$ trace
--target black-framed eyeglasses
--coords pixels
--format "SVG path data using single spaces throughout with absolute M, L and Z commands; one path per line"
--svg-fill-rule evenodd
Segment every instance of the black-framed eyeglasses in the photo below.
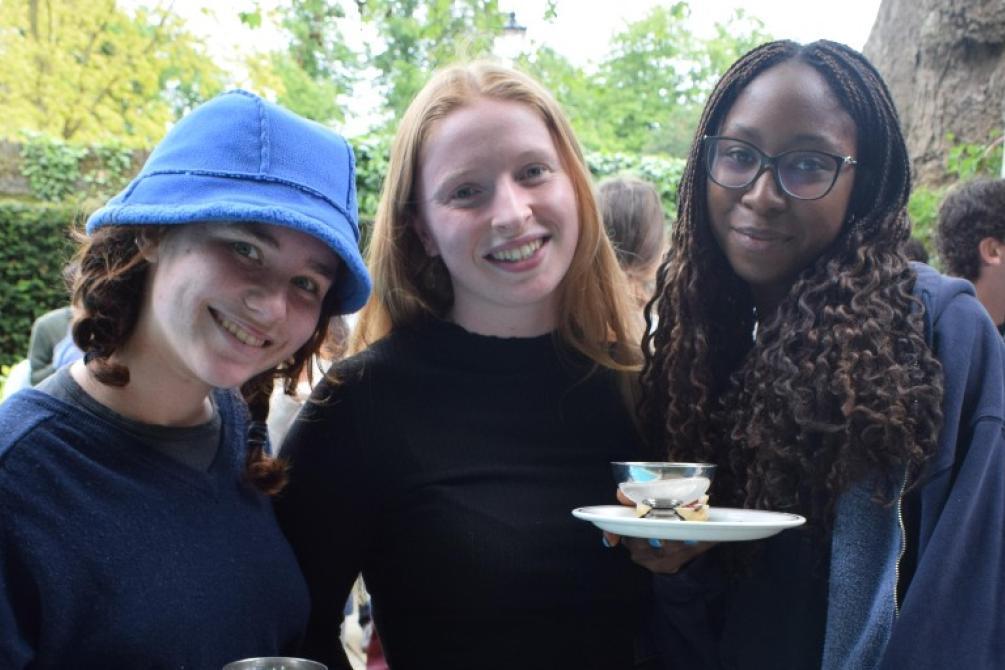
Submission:
M 751 143 L 730 137 L 705 135 L 703 139 L 706 174 L 713 182 L 727 189 L 745 189 L 755 182 L 764 171 L 771 169 L 776 183 L 780 190 L 791 197 L 802 200 L 814 200 L 822 198 L 830 192 L 844 166 L 858 164 L 853 157 L 812 150 L 793 150 L 770 156 Z

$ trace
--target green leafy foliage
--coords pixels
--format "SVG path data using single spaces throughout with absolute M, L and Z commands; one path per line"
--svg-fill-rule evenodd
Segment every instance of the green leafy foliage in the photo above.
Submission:
M 39 133 L 25 132 L 21 153 L 21 173 L 25 176 L 34 197 L 44 202 L 81 202 L 88 198 L 105 199 L 119 190 L 125 185 L 134 172 L 134 151 L 117 142 L 87 146 L 81 146 Z
M 947 153 L 945 162 L 946 176 L 953 183 L 967 181 L 980 178 L 999 178 L 1003 157 L 1003 138 L 1000 133 L 995 133 L 984 143 L 955 142 L 955 136 L 949 133 L 946 140 L 953 142 Z M 920 240 L 929 252 L 932 265 L 939 267 L 935 242 L 938 220 L 938 211 L 942 201 L 951 186 L 937 186 L 919 185 L 914 188 L 908 204 L 908 212 L 912 222 L 912 236 Z
M 944 194 L 944 189 L 919 186 L 913 190 L 908 203 L 908 211 L 912 224 L 912 236 L 922 242 L 930 256 L 930 264 L 937 266 L 935 243 L 935 235 L 938 218 L 938 209 Z
M 366 46 L 366 61 L 378 71 L 378 82 L 384 90 L 385 107 L 395 119 L 400 116 L 433 70 L 459 60 L 466 60 L 491 54 L 496 37 L 502 33 L 505 16 L 500 10 L 497 0 L 367 0 L 358 3 L 361 19 L 379 32 L 380 40 Z
M 68 303 L 68 292 L 62 277 L 63 269 L 71 257 L 74 246 L 68 233 L 77 213 L 73 208 L 59 205 L 33 204 L 15 201 L 0 201 L 0 364 L 10 365 L 26 356 L 31 325 L 37 316 Z
M 577 67 L 551 49 L 543 48 L 521 56 L 516 64 L 540 80 L 566 109 L 582 143 L 593 150 L 682 156 L 687 153 L 706 97 L 722 73 L 734 60 L 754 46 L 770 39 L 762 23 L 739 10 L 724 23 L 716 24 L 713 38 L 700 38 L 692 34 L 685 24 L 690 12 L 687 2 L 678 2 L 672 5 L 655 7 L 642 19 L 628 25 L 613 38 L 611 51 L 600 61 L 594 73 Z
M 343 121 L 345 116 L 339 97 L 350 94 L 361 68 L 360 56 L 346 44 L 341 26 L 346 17 L 345 0 L 290 0 L 275 10 L 279 26 L 289 38 L 286 49 L 251 59 L 249 63 L 254 88 L 263 91 L 273 91 L 278 103 L 308 118 L 323 122 Z M 256 5 L 253 11 L 238 12 L 241 22 L 253 29 L 262 26 L 262 10 Z
M 360 217 L 367 224 L 372 223 L 375 217 L 381 189 L 387 169 L 390 150 L 391 136 L 387 134 L 376 134 L 357 139 L 352 141 L 356 157 L 357 177 L 357 192 L 359 203 Z
M 591 173 L 597 181 L 607 177 L 630 175 L 650 182 L 659 192 L 668 221 L 675 220 L 677 209 L 677 189 L 685 164 L 683 159 L 665 157 L 661 156 L 614 153 L 588 152 L 586 157 Z
M 948 133 L 946 139 L 952 144 L 947 153 L 945 162 L 947 173 L 954 176 L 960 181 L 964 181 L 978 177 L 997 177 L 1001 169 L 1003 158 L 1003 138 L 1000 133 L 994 134 L 987 143 L 981 144 L 957 142 L 954 133 Z
M 204 45 L 190 33 L 168 3 L 154 7 L 137 6 L 133 11 L 122 8 L 116 0 L 61 0 L 57 2 L 19 2 L 5 0 L 0 3 L 0 63 L 0 110 L 0 136 L 14 138 L 25 128 L 80 143 L 117 140 L 133 146 L 150 146 L 162 136 L 167 125 L 192 105 L 215 94 L 222 87 L 222 70 L 206 55 Z
M 26 133 L 21 153 L 22 163 L 21 173 L 27 178 L 32 193 L 40 200 L 56 202 L 68 199 L 75 190 L 80 176 L 80 162 L 86 153 L 85 149 L 73 146 L 63 141 L 37 133 Z

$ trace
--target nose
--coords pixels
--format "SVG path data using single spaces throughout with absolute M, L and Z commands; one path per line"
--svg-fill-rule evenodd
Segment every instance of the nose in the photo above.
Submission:
M 287 313 L 287 299 L 285 283 L 274 281 L 263 281 L 245 291 L 243 302 L 255 320 L 261 325 L 267 326 L 286 319 Z
M 532 214 L 527 191 L 524 187 L 510 179 L 505 179 L 497 188 L 493 204 L 492 217 L 492 227 L 503 234 L 512 237 L 519 233 L 530 219 Z
M 774 167 L 764 171 L 743 193 L 740 200 L 754 211 L 772 211 L 782 209 L 787 205 L 787 197 L 778 184 Z

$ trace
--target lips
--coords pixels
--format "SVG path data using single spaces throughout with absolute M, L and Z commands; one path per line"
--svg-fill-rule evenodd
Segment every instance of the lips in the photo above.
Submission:
M 544 244 L 548 238 L 544 237 L 539 237 L 525 241 L 517 241 L 509 243 L 492 251 L 485 255 L 486 259 L 498 262 L 507 263 L 517 263 L 530 259 Z
M 756 241 L 763 242 L 776 242 L 786 240 L 787 236 L 773 230 L 750 227 L 732 227 L 733 232 Z
M 235 321 L 231 320 L 214 310 L 210 309 L 211 313 L 218 324 L 225 330 L 245 345 L 258 348 L 264 348 L 271 345 L 271 341 L 266 338 L 257 335 Z

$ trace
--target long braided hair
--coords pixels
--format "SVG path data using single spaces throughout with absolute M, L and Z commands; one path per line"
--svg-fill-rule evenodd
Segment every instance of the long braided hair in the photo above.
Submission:
M 794 511 L 806 514 L 818 529 L 831 523 L 837 496 L 855 481 L 873 472 L 886 475 L 875 485 L 878 496 L 906 465 L 914 473 L 934 449 L 941 424 L 942 370 L 924 339 L 922 304 L 911 295 L 916 276 L 899 250 L 911 227 L 904 212 L 910 188 L 909 162 L 893 102 L 879 74 L 860 53 L 835 42 L 819 41 L 805 46 L 778 40 L 755 48 L 729 67 L 707 100 L 679 187 L 678 215 L 668 256 L 658 272 L 655 296 L 647 306 L 647 324 L 658 314 L 658 328 L 645 336 L 640 413 L 652 440 L 674 460 L 701 460 L 719 464 L 712 492 L 715 504 Z M 732 269 L 711 234 L 701 137 L 716 133 L 738 96 L 753 79 L 773 66 L 794 59 L 810 66 L 822 76 L 857 127 L 857 160 L 853 189 L 840 234 L 797 278 L 775 315 L 756 325 L 751 291 Z
M 112 386 L 125 386 L 129 381 L 129 369 L 111 360 L 111 356 L 129 340 L 138 321 L 150 265 L 140 251 L 140 243 L 157 243 L 173 226 L 116 226 L 101 227 L 90 237 L 79 232 L 75 235 L 80 246 L 64 275 L 71 288 L 74 313 L 72 332 L 75 344 L 84 352 L 87 368 L 97 381 Z M 329 291 L 323 303 L 318 324 L 310 339 L 287 361 L 254 377 L 243 384 L 240 390 L 249 410 L 245 479 L 264 494 L 274 495 L 282 489 L 287 479 L 285 461 L 268 455 L 266 448 L 268 437 L 266 422 L 269 411 L 269 399 L 275 380 L 282 380 L 285 392 L 292 395 L 302 374 L 310 374 L 311 356 L 319 351 L 328 331 L 328 324 L 336 308 L 334 291 Z

